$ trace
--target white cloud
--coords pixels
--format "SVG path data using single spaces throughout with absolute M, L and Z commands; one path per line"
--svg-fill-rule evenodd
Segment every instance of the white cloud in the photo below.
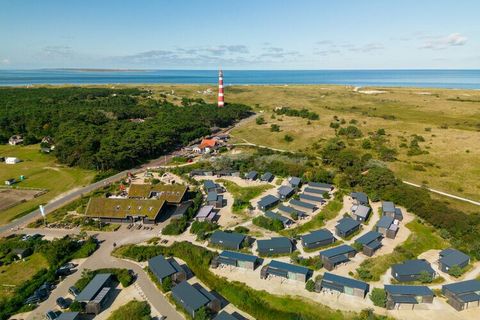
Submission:
M 453 33 L 449 35 L 442 37 L 424 37 L 426 40 L 420 48 L 425 49 L 431 49 L 436 50 L 445 49 L 449 47 L 462 46 L 467 43 L 468 38 L 459 33 Z
M 10 64 L 10 60 L 7 58 L 5 58 L 1 60 L 0 63 L 0 64 L 5 65 L 6 65 Z

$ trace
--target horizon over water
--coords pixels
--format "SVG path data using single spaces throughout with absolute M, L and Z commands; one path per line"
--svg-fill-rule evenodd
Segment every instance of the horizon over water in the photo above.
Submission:
M 451 69 L 395 69 L 389 70 L 371 69 L 369 70 L 224 70 L 224 81 L 226 85 L 265 85 L 310 84 L 399 87 L 436 88 L 469 89 L 480 89 L 480 69 L 455 70 Z M 178 84 L 208 84 L 215 85 L 218 80 L 218 70 L 120 70 L 98 69 L 39 69 L 35 70 L 0 70 L 0 86 L 21 86 L 45 84 L 57 85 L 62 84 Z

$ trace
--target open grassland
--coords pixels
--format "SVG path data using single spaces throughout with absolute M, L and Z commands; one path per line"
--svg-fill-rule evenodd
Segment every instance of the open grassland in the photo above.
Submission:
M 18 261 L 8 265 L 0 266 L 0 299 L 8 297 L 13 294 L 16 287 L 22 284 L 26 281 L 31 279 L 36 273 L 42 269 L 47 269 L 49 265 L 46 259 L 41 253 L 36 253 L 24 259 L 24 261 Z
M 25 176 L 25 180 L 15 184 L 15 188 L 35 188 L 48 190 L 48 192 L 38 197 L 21 204 L 15 206 L 0 213 L 0 225 L 12 220 L 36 208 L 38 205 L 46 203 L 61 194 L 70 190 L 90 183 L 95 174 L 93 171 L 76 168 L 72 168 L 57 164 L 53 155 L 40 154 L 38 145 L 22 146 L 18 146 L 0 145 L 0 156 L 7 156 L 16 157 L 22 160 L 22 162 L 14 165 L 8 165 L 4 163 L 0 163 L 0 181 L 3 185 L 3 180 L 14 178 L 18 180 L 21 175 Z
M 238 212 L 244 209 L 248 206 L 249 201 L 259 196 L 266 191 L 274 187 L 270 184 L 260 185 L 261 186 L 242 187 L 235 183 L 224 179 L 219 179 L 216 181 L 222 183 L 227 190 L 232 194 L 235 202 L 232 208 L 234 212 Z
M 410 229 L 412 233 L 404 243 L 396 247 L 393 253 L 370 258 L 364 261 L 357 270 L 357 276 L 363 280 L 370 281 L 378 281 L 383 274 L 394 264 L 403 262 L 404 260 L 413 259 L 424 252 L 433 249 L 444 249 L 449 246 L 448 242 L 441 238 L 435 231 L 433 227 L 423 224 L 418 220 L 414 220 L 405 226 Z
M 254 119 L 246 121 L 233 131 L 234 141 L 241 142 L 248 142 L 281 149 L 315 152 L 312 146 L 315 142 L 321 146 L 324 141 L 334 136 L 337 131 L 329 126 L 335 116 L 346 121 L 341 127 L 347 127 L 350 121 L 355 121 L 365 137 L 381 128 L 386 130 L 387 146 L 395 148 L 398 152 L 397 161 L 388 163 L 389 167 L 402 179 L 419 184 L 423 184 L 446 192 L 480 201 L 480 147 L 480 92 L 473 90 L 462 90 L 407 88 L 363 88 L 357 91 L 349 86 L 306 85 L 291 85 L 287 86 L 230 86 L 225 89 L 226 101 L 244 103 L 252 106 L 256 112 L 264 117 L 266 124 L 258 125 Z M 215 86 L 197 85 L 161 85 L 148 87 L 159 97 L 167 92 L 167 99 L 178 102 L 181 96 L 204 99 L 210 102 L 215 102 L 215 95 L 205 95 L 202 91 L 208 88 L 215 90 Z M 272 118 L 274 108 L 285 106 L 298 109 L 306 108 L 320 115 L 320 120 L 309 120 L 302 118 L 276 115 Z M 420 135 L 426 140 L 419 143 L 422 150 L 429 153 L 413 156 L 407 156 L 408 149 L 400 146 L 409 143 L 413 134 Z M 466 204 L 459 204 L 459 208 L 468 211 L 478 211 L 478 207 Z M 352 147 L 360 148 L 362 139 L 350 140 Z M 280 126 L 280 132 L 274 132 L 270 130 L 272 123 Z M 384 93 L 371 94 L 363 93 L 362 90 L 378 90 Z M 293 136 L 293 141 L 287 142 L 284 138 L 286 134 Z M 459 203 L 453 201 L 453 207 Z

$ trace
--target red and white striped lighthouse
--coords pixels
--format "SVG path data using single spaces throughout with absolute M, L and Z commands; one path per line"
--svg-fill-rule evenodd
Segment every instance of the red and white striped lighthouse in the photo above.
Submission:
M 219 71 L 218 90 L 218 107 L 224 107 L 224 96 L 223 77 L 223 73 L 221 69 Z

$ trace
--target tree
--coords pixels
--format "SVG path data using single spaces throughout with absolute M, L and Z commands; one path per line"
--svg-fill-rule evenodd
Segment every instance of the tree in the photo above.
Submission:
M 309 279 L 306 283 L 305 288 L 307 291 L 312 292 L 315 290 L 315 282 L 311 279 Z
M 380 307 L 385 308 L 387 300 L 387 298 L 385 290 L 380 288 L 374 288 L 369 296 L 370 300 L 372 301 L 374 305 Z

